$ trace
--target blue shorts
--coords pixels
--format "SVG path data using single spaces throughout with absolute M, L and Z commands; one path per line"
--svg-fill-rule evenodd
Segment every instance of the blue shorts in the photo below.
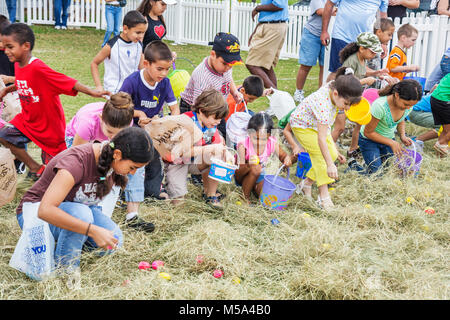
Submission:
M 31 142 L 31 139 L 30 139 L 22 133 L 22 132 L 12 125 L 8 124 L 10 125 L 5 126 L 1 129 L 0 130 L 0 137 L 18 148 L 25 149 L 26 149 L 26 147 L 27 143 Z
M 325 46 L 323 46 L 319 37 L 311 33 L 308 29 L 304 28 L 302 33 L 302 37 L 300 42 L 299 57 L 299 64 L 307 66 L 315 66 L 319 59 L 319 65 L 322 66 L 324 65 Z
M 342 66 L 342 63 L 340 62 L 339 53 L 348 43 L 342 40 L 332 38 L 331 43 L 330 55 L 329 68 L 329 72 L 336 72 L 337 69 Z

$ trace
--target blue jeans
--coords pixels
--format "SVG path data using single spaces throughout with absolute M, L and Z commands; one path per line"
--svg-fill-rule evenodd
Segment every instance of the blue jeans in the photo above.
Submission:
M 70 6 L 71 0 L 55 0 L 54 3 L 55 26 L 67 26 L 68 12 Z
M 6 2 L 9 18 L 10 22 L 13 23 L 15 22 L 16 18 L 16 12 L 17 0 L 5 0 Z
M 98 248 L 93 239 L 82 234 L 66 230 L 49 224 L 50 230 L 56 242 L 54 257 L 56 265 L 62 267 L 69 267 L 74 268 L 79 266 L 83 245 L 85 245 L 89 248 Z M 115 223 L 108 217 L 102 213 L 102 208 L 98 206 L 88 206 L 84 204 L 72 202 L 64 202 L 60 204 L 59 208 L 74 217 L 97 226 L 113 231 L 114 235 L 118 240 L 118 248 L 122 246 L 123 240 L 123 236 L 122 232 L 116 223 Z M 17 217 L 18 222 L 21 229 L 23 228 L 23 216 L 21 212 Z M 111 250 L 107 251 L 102 251 L 101 256 L 107 253 L 111 253 L 115 250 Z
M 450 71 L 450 58 L 449 56 L 443 55 L 443 56 L 441 60 L 440 65 L 443 76 L 447 75 Z
M 365 138 L 359 133 L 359 139 L 358 143 L 364 160 L 367 166 L 367 173 L 370 174 L 374 173 L 380 169 L 387 159 L 393 155 L 392 149 L 387 145 L 375 142 L 369 139 Z
M 116 36 L 120 34 L 120 27 L 122 15 L 122 7 L 118 7 L 106 4 L 105 7 L 105 13 L 106 21 L 107 25 L 104 40 L 102 46 L 102 47 L 107 43 L 110 38 L 113 32 L 115 37 Z
M 144 194 L 145 190 L 144 186 L 145 174 L 145 166 L 137 169 L 134 175 L 128 174 L 128 182 L 124 191 L 125 200 L 128 202 L 144 202 Z

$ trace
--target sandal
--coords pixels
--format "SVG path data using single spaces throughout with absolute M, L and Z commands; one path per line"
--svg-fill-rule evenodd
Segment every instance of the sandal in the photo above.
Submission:
M 217 196 L 218 200 L 221 200 L 225 198 L 226 197 L 225 195 L 220 193 L 221 192 L 216 192 L 216 198 Z M 207 197 L 205 193 L 203 191 L 202 196 L 202 197 L 205 201 Z
M 436 142 L 433 147 L 441 156 L 448 156 L 449 154 L 449 149 L 447 145 L 442 145 L 438 142 Z
M 317 201 L 316 202 L 320 208 L 326 211 L 327 211 L 335 206 L 334 205 L 329 196 L 325 198 L 321 198 L 319 194 Z
M 213 196 L 209 197 L 205 197 L 207 198 L 205 200 L 207 204 L 216 209 L 223 209 L 223 205 L 220 201 L 217 196 Z
M 298 194 L 303 194 L 306 198 L 311 199 L 312 199 L 312 197 L 311 195 L 307 195 L 304 190 L 305 189 L 311 190 L 312 186 L 313 185 L 305 185 L 305 181 L 307 180 L 302 180 L 302 182 L 301 183 L 297 185 L 296 192 Z
M 42 164 L 44 165 L 41 165 L 37 172 L 33 172 L 29 171 L 26 177 L 29 179 L 30 179 L 35 182 L 41 177 L 46 167 L 46 165 Z

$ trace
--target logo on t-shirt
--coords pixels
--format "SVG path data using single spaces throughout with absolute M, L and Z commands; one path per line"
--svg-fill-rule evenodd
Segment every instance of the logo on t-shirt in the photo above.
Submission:
M 155 108 L 157 105 L 159 101 L 159 98 L 157 96 L 153 96 L 153 100 L 151 101 L 145 100 L 141 100 L 141 107 L 150 108 Z
M 98 204 L 99 200 L 96 196 L 97 187 L 97 183 L 87 183 L 83 185 L 85 186 L 80 186 L 73 200 L 74 202 L 81 203 L 88 205 L 93 205 Z
M 20 100 L 21 100 L 27 103 L 35 103 L 40 101 L 39 96 L 35 96 L 32 88 L 29 88 L 26 80 L 17 80 L 16 83 L 17 90 Z
M 228 94 L 230 90 L 230 83 L 228 82 L 224 83 L 223 82 L 221 89 L 222 96 L 223 95 L 228 95 Z
M 155 26 L 154 29 L 155 34 L 161 39 L 165 32 L 165 29 L 163 25 L 158 25 L 160 26 Z

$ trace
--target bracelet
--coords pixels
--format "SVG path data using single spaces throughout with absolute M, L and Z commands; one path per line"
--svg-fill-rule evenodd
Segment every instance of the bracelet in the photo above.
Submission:
M 87 230 L 85 234 L 87 237 L 90 229 L 91 224 L 90 222 L 87 228 Z

